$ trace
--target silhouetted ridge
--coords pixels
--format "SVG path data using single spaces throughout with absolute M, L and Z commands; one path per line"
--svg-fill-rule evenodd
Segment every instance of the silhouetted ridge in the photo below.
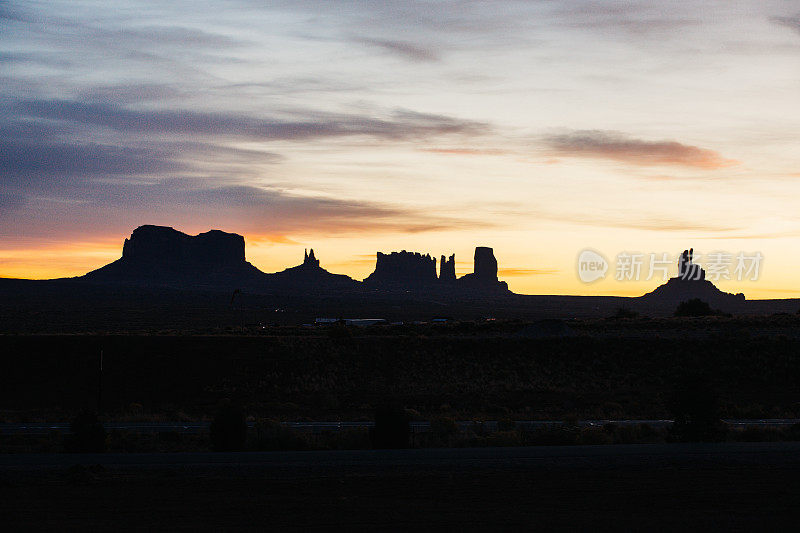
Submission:
M 455 255 L 443 256 L 438 274 L 435 258 L 428 254 L 404 251 L 387 254 L 378 252 L 375 271 L 362 284 L 345 275 L 333 274 L 321 267 L 313 249 L 305 249 L 302 264 L 273 274 L 262 272 L 245 260 L 245 241 L 241 235 L 214 230 L 192 236 L 169 227 L 144 225 L 135 229 L 129 238 L 124 240 L 122 258 L 77 279 L 94 283 L 113 284 L 130 284 L 143 286 L 210 289 L 220 291 L 237 290 L 266 294 L 296 294 L 299 290 L 340 295 L 360 292 L 363 287 L 405 292 L 409 290 L 434 291 L 440 297 L 457 297 L 470 294 L 481 296 L 508 293 L 507 284 L 497 280 L 497 262 L 490 247 L 476 247 L 474 272 L 457 280 L 455 270 Z

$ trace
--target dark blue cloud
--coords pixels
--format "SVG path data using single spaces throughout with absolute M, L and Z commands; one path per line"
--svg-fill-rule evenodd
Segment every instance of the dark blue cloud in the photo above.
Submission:
M 140 133 L 165 133 L 207 136 L 235 136 L 266 140 L 301 140 L 315 138 L 357 136 L 361 135 L 387 139 L 417 138 L 436 135 L 455 134 L 468 134 L 472 135 L 488 132 L 488 124 L 461 120 L 441 115 L 416 113 L 407 111 L 397 111 L 385 119 L 365 115 L 300 112 L 301 120 L 285 120 L 226 113 L 206 113 L 187 110 L 139 110 L 108 103 L 93 103 L 65 100 L 29 100 L 20 102 L 16 107 L 17 112 L 27 116 L 107 127 L 121 132 Z

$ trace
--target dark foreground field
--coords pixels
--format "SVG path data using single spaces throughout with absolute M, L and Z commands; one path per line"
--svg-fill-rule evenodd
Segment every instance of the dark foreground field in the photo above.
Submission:
M 96 530 L 364 530 L 499 530 L 560 529 L 619 530 L 772 529 L 793 527 L 800 514 L 796 505 L 800 487 L 800 444 L 683 444 L 638 446 L 506 448 L 331 452 L 283 452 L 235 454 L 133 454 L 0 456 L 0 511 L 5 529 Z
M 240 404 L 249 417 L 285 420 L 370 420 L 376 407 L 389 399 L 412 411 L 421 421 L 443 416 L 459 420 L 653 419 L 672 418 L 674 403 L 699 388 L 723 418 L 800 418 L 800 316 L 767 318 L 735 318 L 572 321 L 544 327 L 516 322 L 389 327 L 274 328 L 228 335 L 44 335 L 0 336 L 3 370 L 0 374 L 0 418 L 7 422 L 70 420 L 80 409 L 97 409 L 98 389 L 102 384 L 101 414 L 114 420 L 209 420 L 224 398 Z M 103 378 L 98 373 L 101 351 L 103 355 Z

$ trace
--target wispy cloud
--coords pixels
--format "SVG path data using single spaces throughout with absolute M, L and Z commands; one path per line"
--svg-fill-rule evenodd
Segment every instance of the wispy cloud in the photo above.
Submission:
M 294 113 L 296 120 L 269 117 L 265 118 L 233 113 L 206 113 L 189 110 L 142 110 L 109 103 L 93 103 L 63 100 L 29 100 L 17 104 L 18 112 L 34 117 L 106 127 L 120 132 L 186 134 L 214 136 L 235 136 L 263 140 L 303 140 L 316 138 L 356 136 L 364 135 L 385 139 L 408 139 L 451 134 L 473 135 L 486 132 L 490 129 L 489 124 L 463 120 L 443 115 L 421 113 L 405 110 L 397 110 L 385 116 L 329 113 L 307 111 Z
M 439 60 L 439 54 L 430 47 L 426 47 L 406 41 L 396 40 L 367 38 L 363 37 L 358 37 L 353 40 L 366 45 L 377 47 L 396 55 L 398 55 L 406 59 L 417 62 L 434 62 Z
M 539 269 L 517 268 L 498 268 L 498 276 L 505 276 L 509 277 L 520 276 L 524 277 L 536 275 L 550 275 L 558 273 L 561 270 L 555 269 Z
M 710 170 L 723 168 L 738 164 L 737 161 L 724 158 L 716 151 L 666 140 L 652 141 L 632 138 L 618 132 L 598 130 L 583 130 L 545 138 L 544 142 L 551 155 L 562 157 L 578 157 L 608 159 L 635 165 L 649 166 L 672 165 Z
M 465 148 L 424 148 L 420 151 L 444 155 L 453 155 L 478 156 L 489 155 L 493 156 L 504 155 L 511 153 L 507 150 L 495 149 Z
M 775 17 L 770 18 L 770 21 L 774 23 L 791 29 L 800 34 L 800 13 L 791 16 L 787 16 Z
M 667 231 L 672 232 L 689 231 L 708 234 L 718 234 L 726 232 L 741 231 L 742 227 L 709 223 L 698 220 L 643 215 L 634 213 L 615 216 L 598 214 L 594 215 L 574 215 L 565 213 L 558 215 L 552 215 L 552 219 L 564 222 L 595 227 L 606 227 L 658 231 Z

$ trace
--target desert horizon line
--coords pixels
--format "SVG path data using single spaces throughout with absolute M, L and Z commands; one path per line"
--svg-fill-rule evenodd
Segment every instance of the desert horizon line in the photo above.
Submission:
M 441 254 L 446 261 L 442 262 L 436 254 L 403 249 L 387 252 L 377 251 L 373 254 L 359 254 L 360 261 L 367 263 L 367 257 L 374 258 L 375 271 L 382 256 L 392 256 L 400 254 L 416 255 L 431 262 L 437 279 L 442 275 L 442 267 L 449 264 L 448 270 L 452 269 L 453 280 L 456 279 L 454 252 L 447 257 Z M 130 235 L 143 228 L 154 228 L 167 229 L 188 237 L 193 238 L 209 234 L 222 234 L 241 238 L 242 244 L 242 259 L 249 263 L 244 251 L 244 247 L 247 241 L 245 235 L 214 228 L 191 235 L 172 226 L 149 224 L 143 224 L 136 227 Z M 541 292 L 537 293 L 508 291 L 513 294 L 525 296 L 536 296 L 536 295 L 634 298 L 648 294 L 652 291 L 623 294 L 572 294 L 560 292 Z M 503 267 L 496 265 L 496 274 L 504 274 L 508 276 L 523 275 L 544 275 L 558 272 L 562 269 Z M 48 278 L 26 278 L 0 275 L 0 278 L 37 281 L 48 281 L 71 280 L 83 277 L 103 267 L 102 266 L 79 275 Z M 259 272 L 267 275 L 278 274 L 297 267 L 289 266 L 281 270 L 271 271 L 264 270 L 250 263 Z M 337 274 L 360 284 L 367 282 L 376 271 L 360 280 L 347 274 Z M 304 246 L 304 262 L 299 265 L 303 266 L 308 260 L 310 251 L 314 260 L 314 247 Z M 476 254 L 479 249 L 488 249 L 493 260 L 493 247 L 481 246 L 475 246 Z M 470 275 L 470 272 L 464 273 L 459 272 L 458 281 Z M 122 258 L 129 239 L 124 237 Z M 681 276 L 661 278 L 667 281 Z M 662 286 L 653 284 L 653 289 Z M 319 265 L 318 257 L 315 264 Z M 464 260 L 461 265 L 468 263 Z M 334 261 L 334 265 L 341 264 Z M 736 294 L 743 295 L 742 291 Z

